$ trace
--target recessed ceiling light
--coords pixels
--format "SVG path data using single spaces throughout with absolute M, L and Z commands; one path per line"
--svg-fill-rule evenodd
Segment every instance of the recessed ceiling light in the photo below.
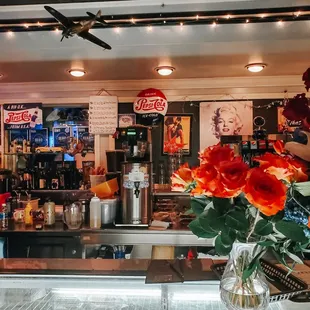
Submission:
M 72 69 L 68 71 L 72 76 L 77 77 L 83 77 L 86 73 L 87 72 L 82 69 Z
M 251 63 L 253 64 L 248 64 L 248 65 L 244 67 L 251 72 L 256 73 L 261 72 L 267 65 L 263 63 Z
M 173 72 L 174 70 L 175 72 L 175 68 L 171 66 L 160 66 L 154 69 L 159 73 L 157 74 L 159 74 L 163 76 L 167 76 L 172 74 Z

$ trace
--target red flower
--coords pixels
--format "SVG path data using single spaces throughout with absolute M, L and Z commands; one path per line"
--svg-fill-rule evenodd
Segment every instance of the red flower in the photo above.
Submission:
M 307 166 L 301 161 L 297 159 L 293 159 L 287 156 L 286 155 L 286 159 L 290 165 L 293 173 L 291 178 L 291 182 L 295 181 L 296 182 L 304 182 L 308 181 L 308 176 L 306 172 L 307 170 Z
M 226 190 L 232 190 L 241 189 L 244 187 L 247 174 L 247 173 L 249 169 L 248 165 L 243 162 L 241 157 L 237 157 L 239 158 L 235 158 L 232 162 L 227 161 L 219 164 L 219 172 L 221 177 L 221 181 Z
M 294 97 L 294 98 L 289 100 L 285 107 L 283 112 L 283 116 L 290 120 L 300 121 L 310 116 L 310 111 L 308 103 L 308 99 L 306 97 L 304 93 L 303 94 L 299 94 Z
M 306 87 L 307 92 L 308 91 L 310 87 L 310 68 L 308 68 L 303 74 L 302 80 L 303 80 Z
M 280 155 L 284 153 L 285 153 L 284 142 L 282 140 L 278 140 L 274 143 L 273 147 L 275 151 L 278 155 Z
M 234 157 L 234 153 L 232 149 L 228 146 L 223 146 L 223 147 L 218 144 L 219 145 L 212 146 L 207 148 L 201 152 L 199 157 L 201 161 L 202 164 L 207 163 L 212 165 L 216 167 L 218 167 L 219 164 L 224 161 L 232 161 Z
M 279 180 L 285 180 L 289 182 L 294 172 L 293 173 L 292 168 L 291 166 L 285 158 L 278 155 L 272 154 L 268 152 L 261 156 L 255 157 L 254 156 L 254 160 L 260 163 L 260 168 L 264 171 L 275 176 Z
M 244 190 L 245 196 L 251 204 L 258 208 L 260 212 L 267 216 L 271 216 L 276 214 L 280 211 L 284 209 L 285 205 L 286 197 L 286 193 L 287 189 L 285 185 L 274 176 L 270 174 L 266 173 L 260 168 L 253 168 L 250 172 Z
M 173 191 L 177 191 L 182 192 L 186 191 L 193 181 L 191 168 L 190 170 L 188 163 L 183 164 L 178 170 L 174 172 L 171 178 L 172 185 L 171 186 L 171 190 Z

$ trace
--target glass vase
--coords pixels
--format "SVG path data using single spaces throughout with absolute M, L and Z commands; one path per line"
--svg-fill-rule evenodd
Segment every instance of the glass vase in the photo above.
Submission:
M 252 273 L 253 274 L 244 281 L 242 279 L 243 272 L 253 259 L 255 243 L 234 243 L 229 259 L 220 283 L 220 290 L 221 298 L 227 309 L 231 310 L 248 309 L 262 310 L 267 308 L 269 304 L 269 288 L 264 275 L 262 271 L 258 269 Z

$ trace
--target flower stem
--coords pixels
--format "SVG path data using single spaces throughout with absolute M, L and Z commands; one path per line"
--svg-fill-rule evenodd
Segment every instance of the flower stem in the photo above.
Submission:
M 246 239 L 247 244 L 248 242 L 248 241 L 250 237 L 253 233 L 257 222 L 259 218 L 259 215 L 260 213 L 258 209 L 257 211 L 254 222 L 250 231 Z

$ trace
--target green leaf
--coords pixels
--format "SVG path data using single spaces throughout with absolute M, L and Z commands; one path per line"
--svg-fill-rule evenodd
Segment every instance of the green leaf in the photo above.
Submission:
M 258 266 L 260 262 L 259 262 L 262 257 L 263 257 L 266 252 L 266 249 L 264 249 L 256 255 L 247 267 L 243 272 L 242 278 L 243 282 L 245 282 L 247 278 L 251 276 L 254 271 L 255 271 Z
M 193 200 L 192 198 L 191 203 L 191 208 L 194 213 L 198 216 L 202 213 L 203 213 L 203 212 L 205 208 L 205 206 L 201 204 L 196 200 Z
M 302 227 L 297 224 L 298 223 L 293 222 L 283 221 L 284 220 L 280 221 L 275 224 L 275 228 L 281 233 L 285 236 L 293 241 L 300 242 L 307 242 L 308 239 L 307 239 L 305 235 Z
M 224 245 L 221 238 L 221 234 L 220 236 L 219 234 L 215 240 L 215 250 L 218 255 L 222 255 L 224 256 L 228 255 L 231 251 L 232 249 L 232 245 L 228 246 Z
M 236 231 L 226 226 L 225 225 L 221 232 L 221 237 L 222 243 L 226 246 L 231 246 L 234 242 L 236 239 Z
M 190 215 L 194 214 L 193 210 L 191 209 L 187 210 L 184 214 L 186 215 Z
M 217 212 L 221 214 L 225 214 L 232 206 L 230 199 L 226 198 L 223 198 L 213 197 L 212 201 L 213 203 L 214 209 L 218 211 Z
M 239 242 L 246 243 L 247 242 L 246 237 L 246 235 L 242 232 L 237 232 L 237 239 Z
M 243 231 L 243 232 L 247 231 L 249 227 L 249 223 L 247 218 L 245 216 L 244 212 L 236 210 L 233 211 L 227 214 L 225 224 L 231 228 L 236 230 L 239 231 Z
M 190 230 L 198 237 L 201 238 L 213 238 L 218 235 L 217 234 L 216 232 L 208 231 L 204 230 L 201 226 L 198 219 L 194 219 L 189 225 Z
M 296 255 L 288 251 L 284 252 L 294 261 L 299 264 L 303 264 L 303 261 Z
M 268 240 L 264 241 L 258 242 L 258 245 L 265 247 L 269 247 L 275 244 L 277 242 L 275 242 L 271 240 Z
M 254 230 L 254 234 L 255 233 L 260 236 L 265 236 L 271 234 L 273 231 L 273 225 L 266 220 L 264 219 L 260 219 L 255 226 Z
M 199 222 L 202 228 L 209 231 L 210 230 L 217 232 L 221 231 L 224 226 L 225 222 L 225 218 L 214 209 L 211 208 L 205 212 L 200 216 L 199 217 Z

